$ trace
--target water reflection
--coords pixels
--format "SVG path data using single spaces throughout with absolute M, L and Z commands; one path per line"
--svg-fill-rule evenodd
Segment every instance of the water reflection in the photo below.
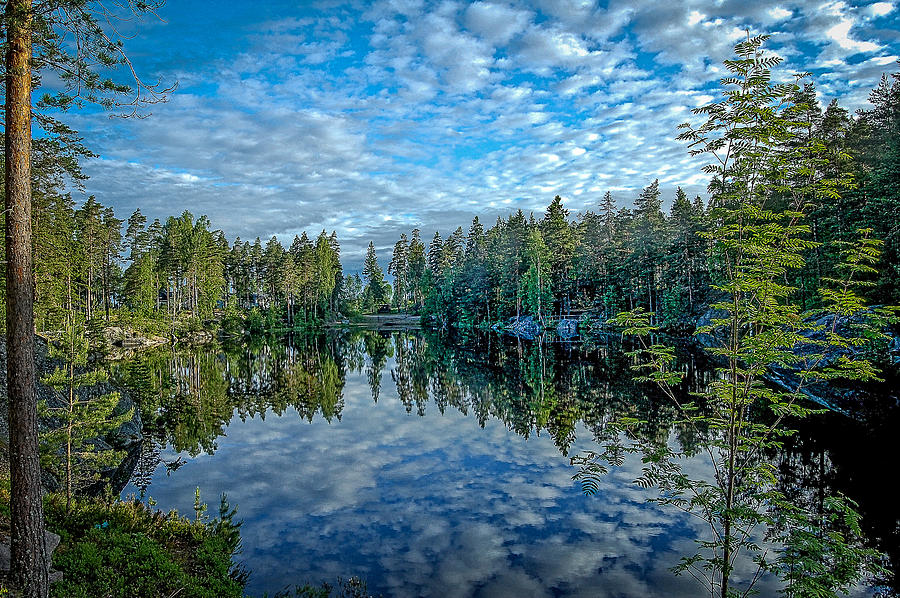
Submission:
M 126 493 L 151 494 L 161 507 L 190 511 L 196 485 L 211 502 L 225 491 L 244 519 L 244 562 L 254 572 L 248 591 L 259 594 L 293 583 L 330 581 L 353 574 L 368 579 L 370 591 L 399 596 L 695 596 L 697 588 L 690 579 L 673 577 L 667 569 L 692 548 L 699 529 L 693 521 L 645 502 L 651 494 L 632 485 L 642 464 L 633 462 L 607 476 L 597 497 L 582 497 L 565 456 L 592 447 L 611 421 L 628 414 L 644 421 L 640 434 L 649 441 L 699 447 L 704 439 L 673 424 L 676 415 L 669 404 L 631 382 L 630 362 L 617 345 L 557 346 L 485 337 L 449 345 L 420 334 L 368 332 L 342 337 L 292 338 L 201 351 L 159 352 L 122 367 L 117 375 L 135 389 L 152 432 Z M 705 384 L 706 366 L 687 353 L 682 363 L 688 374 L 684 393 Z M 785 482 L 808 488 L 822 488 L 824 475 Z

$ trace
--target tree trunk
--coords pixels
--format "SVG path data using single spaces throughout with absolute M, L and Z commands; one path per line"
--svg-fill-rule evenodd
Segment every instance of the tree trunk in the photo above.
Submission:
M 22 589 L 24 598 L 46 598 L 49 590 L 47 558 L 45 544 L 38 442 L 34 357 L 34 318 L 33 311 L 34 289 L 31 230 L 31 181 L 30 164 L 31 142 L 31 31 L 32 25 L 31 0 L 8 0 L 5 11 L 7 31 L 5 141 L 6 240 L 7 348 L 7 378 L 9 421 L 9 447 L 11 490 L 11 580 Z
M 92 287 L 93 279 L 93 262 L 91 256 L 87 257 L 89 263 L 87 280 L 86 283 L 86 317 L 89 322 L 93 317 L 93 291 Z M 88 252 L 92 251 L 93 243 L 88 243 Z
M 106 323 L 108 324 L 110 320 L 110 283 L 109 279 L 110 259 L 108 252 L 106 252 L 104 256 L 104 264 L 102 276 L 104 310 Z

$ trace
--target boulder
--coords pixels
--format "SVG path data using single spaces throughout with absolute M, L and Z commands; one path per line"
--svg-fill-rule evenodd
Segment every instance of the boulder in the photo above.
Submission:
M 517 337 L 532 340 L 539 336 L 543 327 L 530 316 L 519 316 L 509 318 L 509 319 L 504 329 L 507 333 Z
M 556 328 L 556 333 L 560 338 L 568 340 L 578 336 L 578 321 L 573 319 L 561 319 Z
M 0 542 L 0 575 L 5 577 L 9 573 L 11 566 L 11 554 L 8 542 L 5 540 Z M 45 533 L 45 547 L 49 564 L 53 553 L 60 543 L 60 536 L 47 530 Z M 49 569 L 48 572 L 51 583 L 62 580 L 63 576 L 62 572 Z

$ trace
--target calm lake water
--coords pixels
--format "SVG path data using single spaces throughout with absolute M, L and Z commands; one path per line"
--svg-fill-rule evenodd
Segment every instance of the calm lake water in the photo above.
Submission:
M 243 520 L 241 561 L 252 573 L 246 593 L 259 597 L 293 584 L 335 582 L 341 577 L 360 576 L 374 595 L 454 597 L 485 596 L 694 597 L 700 592 L 689 576 L 675 577 L 669 570 L 703 532 L 703 523 L 646 501 L 656 493 L 634 485 L 641 463 L 635 458 L 603 478 L 597 496 L 584 496 L 569 457 L 598 446 L 594 441 L 614 418 L 627 414 L 647 420 L 645 434 L 674 443 L 700 442 L 672 428 L 673 410 L 649 390 L 631 383 L 627 360 L 616 347 L 554 344 L 485 338 L 456 348 L 420 334 L 363 332 L 344 338 L 285 339 L 226 349 L 151 354 L 120 368 L 118 376 L 138 390 L 153 434 L 123 495 L 152 496 L 158 507 L 192 514 L 196 488 L 213 512 L 223 492 Z M 859 464 L 860 439 L 878 443 L 878 431 L 831 414 L 808 423 L 794 446 L 778 457 L 787 485 L 812 501 L 827 492 L 841 489 L 860 501 L 874 543 L 896 553 L 897 511 L 866 476 L 871 463 Z M 704 383 L 706 368 L 688 357 L 686 391 Z M 693 475 L 706 475 L 701 460 L 687 465 Z M 875 418 L 883 424 L 894 415 L 887 411 Z M 774 588 L 763 586 L 762 595 L 774 595 Z

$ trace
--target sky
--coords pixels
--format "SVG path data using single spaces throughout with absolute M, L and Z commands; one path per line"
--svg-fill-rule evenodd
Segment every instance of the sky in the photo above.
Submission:
M 810 71 L 823 103 L 835 98 L 852 111 L 861 108 L 882 74 L 899 71 L 900 25 L 898 2 L 854 2 L 837 0 L 639 1 L 548 0 L 476 1 L 381 0 L 358 2 L 169 0 L 156 18 L 124 26 L 126 51 L 144 80 L 178 85 L 166 103 L 148 107 L 148 118 L 116 119 L 98 111 L 72 111 L 64 117 L 98 156 L 82 164 L 88 179 L 85 190 L 125 219 L 138 207 L 150 219 L 190 212 L 204 215 L 231 240 L 276 237 L 288 246 L 295 234 L 337 231 L 346 270 L 358 269 L 371 239 L 384 262 L 400 234 L 418 227 L 427 241 L 438 230 L 444 237 L 461 225 L 465 231 L 476 214 L 487 226 L 519 209 L 539 217 L 556 194 L 573 215 L 594 208 L 608 189 L 620 206 L 630 206 L 640 190 L 657 178 L 668 202 L 679 185 L 693 195 L 706 189 L 700 165 L 676 139 L 678 123 L 700 121 L 690 110 L 718 98 L 723 62 L 746 32 L 772 34 L 768 49 L 784 59 L 775 76 L 786 79 L 798 71 Z

